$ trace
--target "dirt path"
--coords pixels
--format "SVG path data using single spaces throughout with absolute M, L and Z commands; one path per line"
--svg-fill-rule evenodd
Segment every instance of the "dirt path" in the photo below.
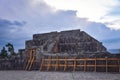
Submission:
M 48 72 L 32 71 L 0 71 L 0 80 L 120 80 L 120 74 L 116 73 L 105 73 L 89 72 Z

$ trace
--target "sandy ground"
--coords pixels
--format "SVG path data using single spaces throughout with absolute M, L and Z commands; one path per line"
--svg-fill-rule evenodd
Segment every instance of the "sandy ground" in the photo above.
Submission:
M 100 72 L 102 73 L 98 72 L 100 73 L 96 72 L 49 72 L 33 71 L 0 71 L 0 80 L 120 80 L 120 74 L 118 73 L 104 73 Z

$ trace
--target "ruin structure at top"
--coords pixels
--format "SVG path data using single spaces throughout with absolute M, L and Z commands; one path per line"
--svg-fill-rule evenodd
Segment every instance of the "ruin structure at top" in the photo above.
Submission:
M 35 34 L 33 35 L 33 39 L 31 40 L 26 41 L 25 45 L 25 49 L 34 48 L 39 48 L 38 51 L 42 53 L 64 53 L 75 54 L 90 53 L 96 53 L 107 52 L 106 48 L 102 45 L 103 44 L 94 38 L 90 36 L 90 35 L 83 31 L 80 31 L 79 29 L 77 30 L 72 30 L 57 32 L 44 33 L 40 34 Z
M 110 66 L 112 67 L 111 71 L 115 70 L 120 72 L 120 69 L 118 61 L 119 61 L 119 56 L 110 54 L 107 50 L 103 45 L 103 44 L 94 38 L 90 36 L 90 35 L 83 31 L 77 30 L 67 30 L 69 31 L 54 32 L 38 34 L 34 34 L 32 40 L 27 40 L 25 43 L 25 49 L 23 49 L 19 50 L 21 64 L 22 62 L 25 67 L 25 70 L 48 70 L 46 71 L 50 70 L 67 71 L 65 70 L 71 71 L 71 70 L 73 71 L 78 70 L 78 71 L 82 70 L 87 71 L 94 71 L 96 72 L 98 68 L 100 72 L 101 70 L 108 72 L 108 65 L 110 68 Z M 108 64 L 112 62 L 113 63 L 115 63 L 114 65 Z M 116 64 L 114 61 L 117 61 Z M 111 61 L 112 59 L 113 61 Z M 119 66 L 119 70 L 118 68 Z

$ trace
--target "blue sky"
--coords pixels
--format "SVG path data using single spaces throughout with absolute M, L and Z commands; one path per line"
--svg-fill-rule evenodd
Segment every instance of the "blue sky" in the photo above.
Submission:
M 25 41 L 28 40 L 32 39 L 32 35 L 38 33 L 44 33 L 54 31 L 58 31 L 76 29 L 80 29 L 88 33 L 95 38 L 103 43 L 107 48 L 108 49 L 119 49 L 120 47 L 120 0 L 0 0 L 0 49 L 8 42 L 10 42 L 14 44 L 16 50 L 25 47 Z

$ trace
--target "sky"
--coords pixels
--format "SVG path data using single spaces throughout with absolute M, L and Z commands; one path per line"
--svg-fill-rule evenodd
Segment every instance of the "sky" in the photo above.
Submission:
M 66 30 L 79 29 L 86 32 L 96 39 L 103 43 L 104 46 L 108 49 L 120 49 L 120 0 L 0 0 L 0 49 L 4 46 L 9 42 L 13 44 L 16 50 L 25 48 L 25 41 L 27 40 L 31 40 L 33 35 L 33 34 L 50 32 L 55 31 L 61 31 Z

